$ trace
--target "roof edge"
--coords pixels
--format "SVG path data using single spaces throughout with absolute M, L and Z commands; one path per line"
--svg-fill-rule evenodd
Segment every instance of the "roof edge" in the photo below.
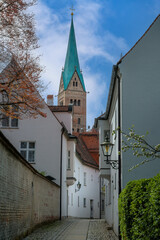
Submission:
M 144 37 L 148 32 L 150 29 L 154 24 L 160 16 L 160 14 L 159 14 L 148 28 L 144 33 L 139 39 L 133 46 L 132 48 L 131 46 L 131 48 L 117 63 L 118 66 L 122 61 L 135 47 Z

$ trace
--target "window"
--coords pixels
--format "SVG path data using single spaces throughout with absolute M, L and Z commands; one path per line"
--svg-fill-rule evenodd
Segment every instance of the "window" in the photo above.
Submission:
M 93 175 L 91 175 L 91 181 L 93 181 Z
M 71 193 L 71 206 L 73 206 L 73 193 Z
M 78 123 L 79 125 L 81 121 L 80 120 L 82 119 L 78 118 Z
M 73 86 L 75 86 L 75 82 L 73 80 Z
M 104 130 L 104 142 L 106 137 L 107 137 L 110 142 L 110 130 Z
M 74 104 L 76 107 L 77 103 L 76 98 L 74 101 Z
M 13 105 L 11 108 L 11 110 L 14 114 L 14 116 L 12 118 L 8 116 L 7 116 L 4 114 L 2 114 L 2 127 L 9 128 L 7 127 L 13 128 L 17 128 L 18 126 L 18 107 Z
M 72 132 L 74 132 L 74 128 L 72 128 Z
M 83 201 L 83 207 L 86 207 L 86 198 L 84 198 Z
M 84 186 L 86 186 L 86 172 L 84 172 Z
M 104 200 L 102 200 L 102 209 L 100 210 L 104 211 Z
M 79 132 L 79 128 L 77 128 L 77 132 Z
M 35 142 L 31 142 L 23 141 L 25 142 L 21 142 L 20 145 L 20 152 L 21 154 L 28 162 L 33 163 L 35 162 Z
M 61 101 L 60 104 L 60 106 L 63 106 L 63 101 Z
M 79 206 L 79 195 L 78 197 L 78 208 Z
M 70 101 L 71 105 L 73 102 L 73 100 L 71 98 Z
M 78 86 L 78 82 L 76 82 L 76 88 Z
M 78 106 L 80 106 L 80 100 L 78 100 Z
M 70 169 L 70 151 L 68 151 L 68 164 L 67 169 Z

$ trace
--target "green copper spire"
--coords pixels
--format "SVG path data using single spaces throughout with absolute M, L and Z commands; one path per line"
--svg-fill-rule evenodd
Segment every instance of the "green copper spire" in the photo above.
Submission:
M 63 76 L 64 90 L 66 90 L 75 71 L 76 71 L 78 75 L 81 82 L 82 86 L 85 92 L 85 87 L 82 72 L 81 74 L 80 67 L 78 57 L 76 42 L 75 35 L 73 20 L 73 14 L 70 15 L 72 15 L 71 20 L 71 25 L 70 29 L 69 40 L 68 44 L 67 53 L 65 61 L 64 71 L 62 73 Z

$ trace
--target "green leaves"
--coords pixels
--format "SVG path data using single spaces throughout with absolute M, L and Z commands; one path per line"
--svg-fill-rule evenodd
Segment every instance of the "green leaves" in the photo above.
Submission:
M 159 174 L 153 178 L 149 179 L 144 179 L 132 181 L 128 183 L 126 187 L 121 193 L 119 199 L 119 208 L 120 226 L 120 230 L 122 239 L 129 240 L 136 240 L 134 239 L 143 240 L 156 240 L 160 239 L 160 227 L 159 229 L 160 223 L 160 174 Z
M 138 158 L 142 158 L 145 159 L 141 161 L 137 164 L 133 166 L 130 170 L 132 170 L 144 164 L 157 158 L 160 158 L 160 144 L 156 145 L 157 146 L 152 146 L 146 139 L 149 132 L 147 131 L 145 135 L 140 135 L 136 134 L 134 127 L 134 125 L 132 125 L 132 127 L 128 129 L 128 133 L 121 131 L 121 133 L 124 137 L 122 141 L 122 151 L 127 152 L 125 151 L 131 150 L 134 156 Z M 115 133 L 115 132 L 119 130 L 119 128 L 118 128 L 112 132 L 113 136 Z

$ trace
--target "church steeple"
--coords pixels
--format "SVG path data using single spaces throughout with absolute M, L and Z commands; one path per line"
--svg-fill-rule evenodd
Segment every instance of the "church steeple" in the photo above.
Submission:
M 73 14 L 71 14 L 71 24 L 69 38 L 67 52 L 65 62 L 64 70 L 62 73 L 63 78 L 64 90 L 66 90 L 67 89 L 69 84 L 71 80 L 73 75 L 75 72 L 76 71 L 80 80 L 84 91 L 85 91 L 85 87 L 82 72 L 81 74 L 79 62 L 77 49 L 76 42 L 74 27 L 73 20 Z
M 86 93 L 85 86 L 82 73 L 80 70 L 80 66 L 79 62 L 77 49 L 76 42 L 74 27 L 73 18 L 73 11 L 71 14 L 71 23 L 69 37 L 67 52 L 66 56 L 64 69 L 62 71 L 59 88 L 58 99 L 58 105 L 73 105 L 72 126 L 72 131 L 75 132 L 85 131 L 86 129 Z M 73 10 L 75 9 L 70 9 Z

